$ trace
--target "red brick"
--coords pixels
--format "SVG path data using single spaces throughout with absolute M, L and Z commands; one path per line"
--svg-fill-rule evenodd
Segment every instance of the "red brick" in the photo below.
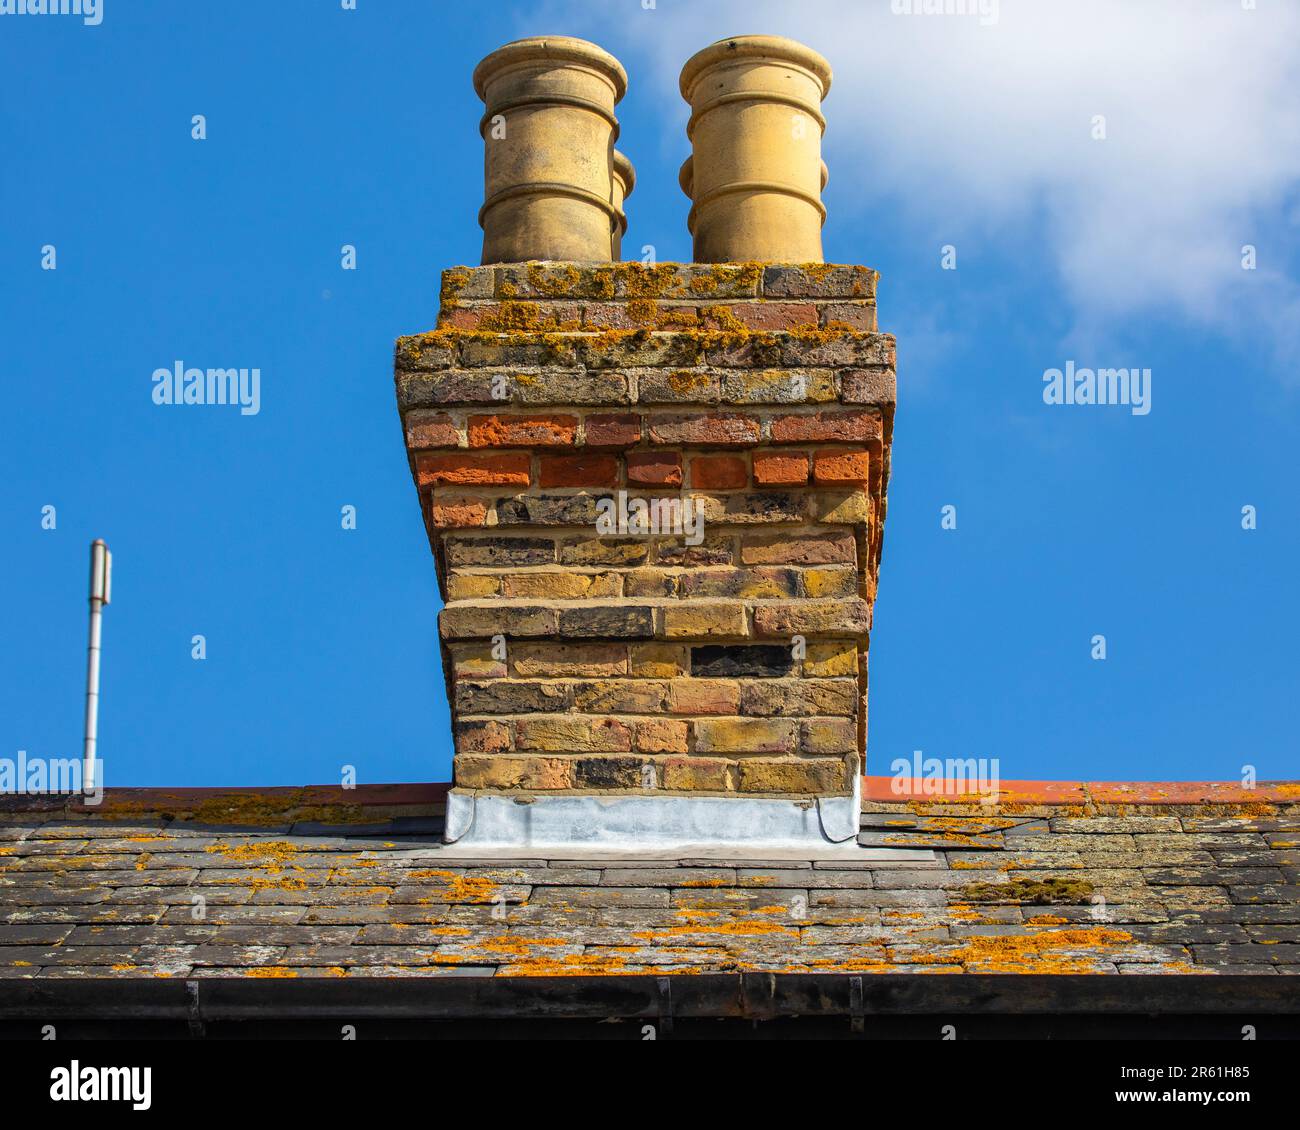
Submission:
M 787 330 L 799 327 L 816 327 L 818 319 L 817 307 L 811 303 L 766 302 L 737 303 L 729 307 L 730 313 L 748 329 L 754 331 L 770 331 Z
M 482 527 L 486 524 L 487 509 L 485 501 L 477 499 L 448 499 L 436 498 L 431 501 L 430 510 L 430 524 L 438 529 Z
M 775 417 L 771 423 L 771 435 L 774 442 L 861 442 L 882 438 L 882 427 L 879 414 L 859 411 L 842 412 L 827 411 L 804 415 L 790 415 Z
M 691 416 L 673 417 L 667 416 L 653 417 L 650 422 L 649 432 L 652 442 L 668 444 L 695 444 L 715 446 L 742 446 L 757 443 L 760 438 L 760 423 L 752 417 L 726 414 L 700 414 Z
M 582 454 L 568 455 L 545 455 L 540 458 L 539 485 L 544 488 L 553 487 L 616 487 L 618 483 L 618 461 L 614 455 Z
M 468 429 L 468 441 L 471 448 L 491 446 L 562 446 L 574 444 L 576 439 L 577 417 L 560 415 L 509 416 L 489 415 L 470 417 Z
M 458 432 L 455 424 L 450 415 L 417 410 L 407 414 L 405 421 L 407 446 L 412 450 L 458 446 Z
M 794 485 L 807 483 L 809 474 L 809 464 L 807 452 L 775 452 L 769 451 L 755 454 L 753 458 L 753 468 L 754 484 L 761 486 Z
M 587 417 L 585 423 L 585 442 L 588 447 L 613 448 L 629 447 L 641 442 L 641 418 L 635 414 L 598 414 Z
M 529 485 L 531 456 L 525 453 L 491 454 L 448 453 L 432 454 L 420 453 L 416 461 L 417 481 L 421 487 L 439 483 L 450 483 L 474 485 Z
M 864 451 L 850 451 L 833 449 L 817 451 L 814 455 L 814 477 L 816 482 L 830 484 L 866 484 L 869 480 L 869 454 Z
M 820 304 L 820 315 L 823 326 L 833 326 L 848 327 L 860 332 L 876 332 L 878 328 L 877 323 L 877 309 L 875 305 L 862 302 Z
M 661 486 L 678 486 L 683 482 L 682 465 L 682 457 L 680 452 L 651 450 L 631 452 L 627 456 L 627 474 L 629 484 Z
M 703 489 L 744 489 L 748 484 L 748 468 L 743 458 L 730 455 L 716 455 L 693 458 L 690 465 L 691 483 L 693 487 Z

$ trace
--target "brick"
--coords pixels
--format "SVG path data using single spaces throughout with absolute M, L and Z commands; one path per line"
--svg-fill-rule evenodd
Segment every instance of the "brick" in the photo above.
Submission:
M 509 574 L 500 578 L 502 596 L 509 598 L 572 599 L 622 596 L 622 577 L 615 573 L 590 574 L 586 573 L 545 571 L 533 573 Z
M 639 789 L 643 787 L 643 766 L 648 764 L 637 758 L 580 758 L 575 764 L 575 786 L 581 789 Z
M 584 420 L 584 441 L 587 447 L 604 448 L 624 448 L 633 446 L 641 442 L 642 422 L 640 415 L 630 414 L 598 414 L 589 416 Z
M 728 404 L 797 404 L 836 401 L 836 393 L 833 373 L 826 369 L 741 369 L 724 373 L 721 380 L 721 400 Z
M 744 459 L 738 456 L 726 455 L 696 456 L 690 463 L 690 480 L 693 487 L 703 489 L 744 489 L 749 483 L 749 468 Z
M 817 450 L 813 457 L 814 479 L 819 484 L 833 484 L 856 483 L 865 484 L 869 482 L 869 454 L 864 451 L 846 451 L 838 449 Z
M 799 595 L 799 572 L 794 569 L 774 567 L 762 567 L 753 569 L 711 568 L 692 570 L 681 574 L 678 585 L 679 594 L 683 598 L 708 597 L 731 597 L 743 599 L 780 599 Z
M 394 358 L 395 369 L 399 371 L 427 371 L 444 370 L 454 362 L 455 350 L 450 343 L 442 339 L 434 339 L 427 335 L 412 335 L 398 338 L 395 343 Z
M 816 565 L 845 563 L 856 564 L 856 543 L 851 533 L 844 531 L 827 531 L 802 534 L 747 535 L 742 545 L 741 559 L 744 564 L 779 564 Z
M 761 486 L 788 485 L 799 485 L 807 482 L 809 473 L 809 461 L 807 452 L 766 452 L 755 452 L 753 459 L 753 474 L 755 484 Z
M 745 716 L 764 717 L 792 717 L 825 716 L 852 719 L 856 718 L 857 702 L 857 689 L 855 680 L 813 680 L 797 679 L 766 679 L 746 681 L 742 684 L 740 713 Z
M 484 715 L 505 715 L 535 713 L 557 713 L 567 709 L 571 701 L 570 689 L 564 685 L 541 682 L 526 682 L 515 680 L 494 680 L 490 681 L 458 681 L 454 687 L 454 705 L 459 716 Z
M 524 405 L 589 406 L 616 406 L 630 404 L 631 398 L 626 376 L 618 373 L 588 373 L 581 369 L 569 370 L 546 368 L 539 372 L 516 373 L 513 378 L 513 396 L 517 402 Z
M 500 606 L 477 606 L 456 604 L 445 607 L 439 614 L 439 631 L 443 639 L 489 638 L 498 634 L 513 638 L 533 638 L 553 635 L 557 629 L 558 613 L 553 609 L 529 606 L 511 606 L 505 610 Z
M 539 460 L 539 485 L 543 488 L 568 487 L 617 487 L 619 480 L 619 468 L 616 456 L 583 453 L 572 455 L 542 455 Z
M 651 369 L 636 372 L 637 402 L 644 404 L 717 404 L 721 397 L 721 377 L 702 368 L 661 370 Z
M 485 643 L 481 644 L 458 645 L 453 650 L 453 670 L 456 678 L 490 678 L 503 677 L 508 673 L 505 659 L 498 659 L 493 653 L 493 645 Z
M 489 415 L 469 417 L 467 433 L 470 448 L 495 447 L 570 446 L 575 443 L 578 422 L 576 417 L 567 415 L 524 415 L 514 416 Z
M 556 559 L 556 544 L 548 538 L 513 536 L 469 537 L 448 537 L 445 542 L 447 562 L 450 567 L 469 566 L 520 566 L 553 564 Z
M 651 450 L 647 451 L 629 452 L 626 458 L 628 484 L 652 486 L 680 486 L 683 480 L 682 456 L 680 452 Z
M 663 569 L 651 568 L 640 568 L 625 574 L 624 589 L 625 595 L 632 597 L 658 597 L 675 595 L 678 581 L 677 576 Z
M 646 540 L 587 537 L 567 539 L 559 546 L 559 559 L 561 564 L 568 565 L 619 566 L 626 567 L 642 564 L 649 555 L 650 545 Z
M 555 340 L 555 335 L 533 334 L 517 332 L 483 338 L 467 337 L 461 340 L 459 348 L 459 360 L 465 368 L 499 368 L 520 369 L 556 366 L 580 370 L 576 345 L 573 340 Z
M 685 722 L 669 719 L 645 719 L 637 722 L 635 732 L 636 748 L 642 752 L 653 753 L 686 753 L 688 749 L 688 727 Z
M 629 671 L 634 676 L 648 678 L 674 678 L 687 672 L 689 661 L 688 649 L 684 646 L 659 643 L 642 643 L 629 645 Z
M 714 645 L 691 648 L 691 674 L 699 678 L 780 677 L 790 674 L 795 666 L 791 648 L 778 645 Z
M 709 565 L 730 565 L 734 558 L 734 538 L 726 535 L 709 535 L 698 546 L 687 545 L 683 539 L 666 539 L 657 543 L 655 549 L 655 560 L 662 565 L 691 568 Z
M 738 303 L 727 307 L 730 314 L 749 331 L 776 331 L 818 326 L 818 308 L 811 302 L 800 303 L 763 301 L 764 302 Z
M 716 758 L 667 758 L 663 764 L 663 788 L 673 791 L 693 791 L 726 792 L 732 790 L 733 763 Z
M 771 422 L 771 439 L 778 443 L 826 442 L 864 442 L 882 439 L 882 423 L 878 413 L 871 411 L 828 411 L 807 414 L 775 416 Z
M 856 570 L 849 568 L 819 568 L 803 570 L 802 575 L 805 596 L 812 598 L 846 597 L 857 594 L 858 584 Z
M 566 636 L 578 638 L 648 638 L 654 635 L 653 608 L 642 606 L 609 605 L 583 608 L 564 608 L 559 611 L 558 631 Z
M 739 712 L 740 686 L 736 681 L 701 678 L 677 679 L 669 687 L 669 710 L 671 714 L 686 715 L 733 715 Z
M 832 299 L 837 298 L 875 298 L 877 273 L 865 267 L 848 265 L 818 265 L 814 267 L 805 267 L 781 265 L 764 267 L 762 284 L 764 296 L 769 298 L 788 297 Z
M 521 453 L 483 454 L 455 453 L 437 454 L 419 453 L 416 458 L 416 477 L 420 487 L 443 483 L 467 485 L 511 485 L 528 486 L 530 479 L 531 455 Z
M 856 752 L 858 745 L 858 728 L 855 720 L 841 718 L 820 718 L 813 721 L 802 723 L 800 731 L 800 747 L 803 752 L 813 754 L 831 754 Z
M 492 299 L 496 294 L 496 268 L 492 266 L 468 267 L 462 266 L 443 270 L 440 277 L 440 301 L 445 306 L 454 305 L 462 300 L 483 299 Z
M 455 784 L 463 788 L 480 789 L 517 789 L 549 791 L 573 788 L 574 782 L 573 761 L 561 758 L 519 757 L 488 757 L 471 755 L 455 757 Z
M 611 680 L 590 680 L 574 687 L 573 698 L 575 710 L 590 714 L 660 714 L 665 708 L 668 692 L 668 682 L 645 679 Z
M 803 672 L 806 677 L 829 677 L 851 675 L 856 675 L 858 670 L 857 645 L 850 641 L 820 641 L 808 643 Z
M 413 450 L 446 447 L 457 447 L 459 443 L 459 431 L 452 417 L 444 413 L 421 410 L 412 410 L 405 415 L 405 434 L 407 447 Z
M 694 723 L 695 752 L 777 753 L 793 751 L 797 746 L 798 727 L 796 722 L 787 720 L 744 718 L 701 719 Z
M 815 760 L 790 760 L 746 759 L 737 765 L 737 790 L 744 793 L 797 794 L 824 794 L 848 791 L 848 777 L 843 762 L 838 759 L 823 758 Z
M 487 503 L 483 499 L 465 498 L 441 498 L 435 497 L 431 503 L 428 512 L 430 525 L 437 529 L 480 528 L 486 525 L 489 511 Z
M 447 580 L 448 599 L 452 601 L 465 600 L 499 595 L 501 583 L 500 578 L 493 576 L 454 573 Z
M 743 446 L 759 442 L 761 433 L 758 421 L 752 417 L 714 413 L 704 413 L 688 416 L 653 416 L 649 422 L 649 436 L 654 443 L 719 446 Z
M 631 749 L 631 732 L 628 726 L 614 719 L 570 716 L 520 718 L 516 724 L 516 747 L 521 750 L 532 750 L 579 753 L 584 752 L 625 752 Z
M 786 637 L 796 634 L 823 634 L 838 633 L 865 634 L 870 630 L 871 606 L 866 600 L 856 598 L 836 600 L 809 600 L 793 602 L 781 607 L 763 606 L 755 609 L 754 626 L 756 634 Z
M 860 369 L 843 372 L 841 380 L 841 398 L 845 404 L 862 404 L 867 405 L 892 406 L 896 400 L 896 375 L 892 369 Z
M 509 648 L 509 659 L 513 673 L 521 677 L 598 677 L 625 674 L 627 669 L 626 646 L 617 644 L 578 644 L 555 643 L 551 644 L 520 644 Z
M 747 619 L 744 606 L 738 603 L 726 604 L 703 604 L 694 603 L 678 608 L 665 608 L 663 613 L 664 635 L 668 638 L 701 638 L 715 636 L 733 637 L 748 635 Z
M 842 524 L 865 525 L 873 521 L 873 506 L 871 496 L 863 489 L 856 489 L 850 492 L 836 491 L 827 491 L 817 496 L 815 511 L 817 520 L 826 524 Z
M 716 496 L 699 494 L 695 495 L 697 506 L 702 507 L 705 524 L 747 525 L 802 522 L 808 512 L 808 497 L 801 492 L 770 490 L 756 490 Z
M 688 368 L 696 366 L 702 358 L 701 341 L 692 333 L 649 331 L 643 328 L 621 336 L 603 335 L 578 339 L 579 356 L 588 370 L 615 369 L 622 370 L 649 367 L 667 367 Z
M 455 747 L 458 754 L 464 752 L 495 753 L 511 750 L 512 740 L 510 726 L 506 723 L 494 720 L 457 722 L 455 729 Z
M 818 309 L 820 324 L 824 326 L 840 326 L 863 332 L 874 333 L 878 330 L 877 319 L 877 309 L 874 302 L 860 301 L 858 302 L 838 302 L 820 303 Z
M 504 527 L 515 525 L 590 526 L 594 527 L 599 514 L 599 498 L 584 492 L 579 494 L 556 495 L 532 493 L 497 499 L 494 505 L 497 526 Z

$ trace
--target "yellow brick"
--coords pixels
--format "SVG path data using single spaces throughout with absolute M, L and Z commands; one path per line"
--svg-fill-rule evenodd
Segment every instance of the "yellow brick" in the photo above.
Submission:
M 638 750 L 650 753 L 686 753 L 688 746 L 688 728 L 685 722 L 668 719 L 646 719 L 638 722 L 636 726 L 636 742 Z
M 501 678 L 507 674 L 505 660 L 496 658 L 493 644 L 487 642 L 480 644 L 458 645 L 453 651 L 453 668 L 456 678 Z
M 837 758 L 822 758 L 814 760 L 784 760 L 754 759 L 742 761 L 738 767 L 738 790 L 747 793 L 773 793 L 783 795 L 797 795 L 841 793 L 848 793 L 848 777 L 844 760 Z
M 665 608 L 664 613 L 664 635 L 669 638 L 743 637 L 747 634 L 747 624 L 744 606 L 740 603 L 687 605 L 679 608 Z
M 631 749 L 631 734 L 627 726 L 613 719 L 578 716 L 536 716 L 518 719 L 516 733 L 516 748 L 523 750 L 538 750 L 562 752 L 625 752 Z
M 618 644 L 574 643 L 512 644 L 508 655 L 515 675 L 523 677 L 595 677 L 625 674 L 627 668 L 626 647 Z
M 630 673 L 635 676 L 646 678 L 671 678 L 685 674 L 689 660 L 688 650 L 683 646 L 657 643 L 631 644 L 630 653 Z
M 803 668 L 803 675 L 810 677 L 833 677 L 857 674 L 857 646 L 851 642 L 828 641 L 809 644 Z
M 579 599 L 589 595 L 592 577 L 583 574 L 552 572 L 537 572 L 539 573 L 511 574 L 503 578 L 503 595 L 509 598 Z
M 573 763 L 567 759 L 530 757 L 521 758 L 458 756 L 455 761 L 455 784 L 461 788 L 552 790 L 573 788 Z
M 856 571 L 850 568 L 840 569 L 806 569 L 803 574 L 806 595 L 812 598 L 846 596 L 855 594 L 857 585 Z
M 711 758 L 667 758 L 663 764 L 663 787 L 668 790 L 722 792 L 733 790 L 733 763 L 724 760 Z
M 695 749 L 699 752 L 742 752 L 751 753 L 790 752 L 795 748 L 798 727 L 796 722 L 780 719 L 719 718 L 695 721 Z
M 448 579 L 448 596 L 450 600 L 465 600 L 498 595 L 500 582 L 498 577 L 460 573 L 455 573 Z

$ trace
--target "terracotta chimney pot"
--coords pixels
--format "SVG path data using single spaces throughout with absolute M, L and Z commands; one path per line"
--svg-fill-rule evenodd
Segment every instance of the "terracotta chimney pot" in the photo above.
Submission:
M 483 59 L 473 73 L 474 88 L 487 106 L 480 128 L 485 142 L 485 200 L 478 219 L 484 230 L 483 264 L 536 260 L 609 261 L 613 255 L 613 236 L 623 221 L 614 197 L 613 146 L 619 131 L 613 108 L 626 91 L 627 75 L 617 60 L 598 46 L 574 37 L 533 37 L 509 43 Z
M 821 231 L 826 212 L 820 198 L 826 174 L 820 151 L 825 122 L 819 107 L 831 84 L 831 66 L 819 53 L 792 40 L 776 36 L 749 35 L 722 40 L 700 51 L 687 62 L 680 76 L 680 91 L 693 110 L 687 128 L 694 154 L 682 168 L 680 181 L 693 203 L 688 224 L 694 239 L 694 259 L 698 262 L 823 262 Z

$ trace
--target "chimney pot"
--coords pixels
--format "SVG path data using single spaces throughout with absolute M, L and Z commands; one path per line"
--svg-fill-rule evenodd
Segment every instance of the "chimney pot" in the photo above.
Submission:
M 776 36 L 748 35 L 721 40 L 692 56 L 681 72 L 680 90 L 692 110 L 687 129 L 694 153 L 681 170 L 680 185 L 693 202 L 688 222 L 697 262 L 823 262 L 821 230 L 826 213 L 820 197 L 828 174 L 820 155 L 825 122 L 819 106 L 831 86 L 831 67 L 820 54 L 793 40 Z
M 474 89 L 487 105 L 480 129 L 485 141 L 485 200 L 478 219 L 484 230 L 483 264 L 537 260 L 610 261 L 623 224 L 621 201 L 631 189 L 631 166 L 623 159 L 627 174 L 621 192 L 616 184 L 614 143 L 619 135 L 614 107 L 626 91 L 627 75 L 617 59 L 596 45 L 570 36 L 529 38 L 509 43 L 483 59 L 473 72 Z

